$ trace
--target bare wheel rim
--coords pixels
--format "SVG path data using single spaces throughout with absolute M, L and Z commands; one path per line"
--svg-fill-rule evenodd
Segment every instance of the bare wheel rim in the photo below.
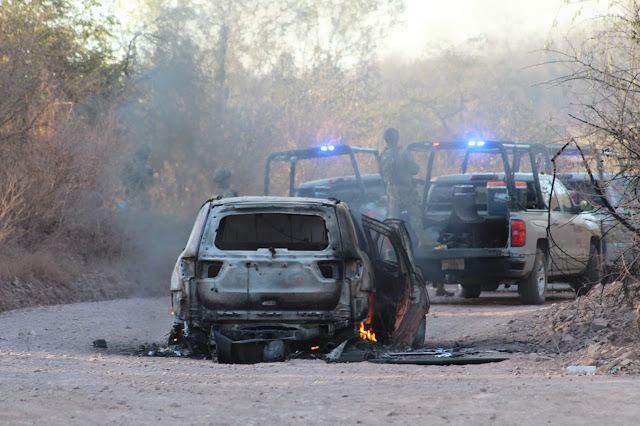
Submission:
M 546 286 L 545 269 L 544 262 L 540 262 L 540 264 L 537 273 L 537 284 L 538 294 L 542 296 L 544 294 Z

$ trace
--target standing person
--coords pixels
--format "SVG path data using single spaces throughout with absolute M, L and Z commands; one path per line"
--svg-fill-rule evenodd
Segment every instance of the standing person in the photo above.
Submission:
M 137 150 L 134 155 L 123 167 L 121 177 L 125 190 L 127 200 L 133 204 L 145 208 L 150 208 L 150 201 L 149 188 L 153 185 L 154 175 L 153 169 L 149 162 L 149 157 L 151 150 L 146 144 Z
M 419 196 L 418 192 L 412 182 L 412 177 L 419 172 L 419 167 L 405 148 L 398 145 L 399 133 L 396 128 L 387 128 L 384 133 L 384 138 L 386 145 L 380 157 L 380 163 L 381 175 L 385 183 L 389 201 L 389 212 L 388 217 L 395 218 L 407 218 L 410 226 L 418 237 L 419 243 L 423 243 Z
M 419 167 L 406 149 L 398 145 L 399 139 L 399 131 L 394 128 L 387 128 L 384 133 L 384 138 L 386 146 L 380 157 L 380 166 L 382 178 L 386 184 L 387 193 L 389 198 L 389 218 L 408 218 L 409 226 L 417 236 L 419 246 L 429 246 L 434 245 L 425 238 L 422 225 L 419 194 L 412 182 L 412 177 L 419 172 Z M 436 296 L 452 296 L 453 293 L 446 291 L 443 283 L 437 283 L 436 288 Z
M 221 168 L 216 170 L 213 181 L 214 181 L 215 185 L 213 193 L 210 198 L 214 199 L 219 198 L 226 198 L 238 196 L 237 191 L 232 190 L 230 187 L 231 186 L 230 179 L 234 174 L 232 170 L 225 168 Z

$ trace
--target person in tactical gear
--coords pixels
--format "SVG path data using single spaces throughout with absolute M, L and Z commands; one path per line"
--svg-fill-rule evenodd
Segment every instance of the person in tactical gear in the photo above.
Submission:
M 389 213 L 387 217 L 404 219 L 408 226 L 418 238 L 418 246 L 430 246 L 435 245 L 425 238 L 422 224 L 420 208 L 420 197 L 412 181 L 414 175 L 419 172 L 419 167 L 409 152 L 403 147 L 399 146 L 399 131 L 394 128 L 387 128 L 383 134 L 386 146 L 380 156 L 380 167 L 381 175 L 385 183 L 389 201 Z M 444 284 L 440 283 L 436 285 L 436 296 L 451 296 L 454 294 L 445 290 Z
M 127 199 L 131 202 L 147 208 L 150 206 L 150 197 L 148 191 L 153 184 L 154 176 L 154 172 L 152 167 L 149 162 L 149 157 L 151 150 L 146 144 L 137 150 L 134 155 L 123 167 L 121 178 Z
M 389 201 L 389 218 L 400 218 L 407 217 L 408 224 L 421 241 L 422 228 L 420 210 L 419 195 L 412 181 L 412 177 L 419 172 L 419 168 L 408 151 L 398 145 L 399 133 L 396 128 L 387 128 L 384 133 L 384 138 L 386 146 L 380 156 L 380 167 L 381 175 L 385 183 Z
M 210 198 L 214 199 L 219 198 L 224 198 L 235 197 L 239 194 L 236 193 L 238 192 L 231 189 L 230 179 L 234 174 L 233 170 L 225 168 L 220 168 L 216 170 L 213 180 L 215 184 L 214 191 Z

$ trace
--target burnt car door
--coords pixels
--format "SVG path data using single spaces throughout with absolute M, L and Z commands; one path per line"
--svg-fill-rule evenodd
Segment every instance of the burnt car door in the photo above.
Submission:
M 429 301 L 425 284 L 414 263 L 410 237 L 402 220 L 387 219 L 384 223 L 364 215 L 362 215 L 362 224 L 370 250 L 370 255 L 374 271 L 375 283 L 375 290 L 373 308 L 373 323 L 372 327 L 378 340 L 383 343 L 400 346 L 409 346 L 413 343 L 423 320 L 429 309 Z

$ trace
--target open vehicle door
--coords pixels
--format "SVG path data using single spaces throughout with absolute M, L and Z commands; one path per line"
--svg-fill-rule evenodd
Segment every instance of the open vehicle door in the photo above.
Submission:
M 430 305 L 425 283 L 414 263 L 409 235 L 403 222 L 392 219 L 382 222 L 363 215 L 362 223 L 370 250 L 375 276 L 375 287 L 372 328 L 379 342 L 396 346 L 423 346 L 426 318 Z

